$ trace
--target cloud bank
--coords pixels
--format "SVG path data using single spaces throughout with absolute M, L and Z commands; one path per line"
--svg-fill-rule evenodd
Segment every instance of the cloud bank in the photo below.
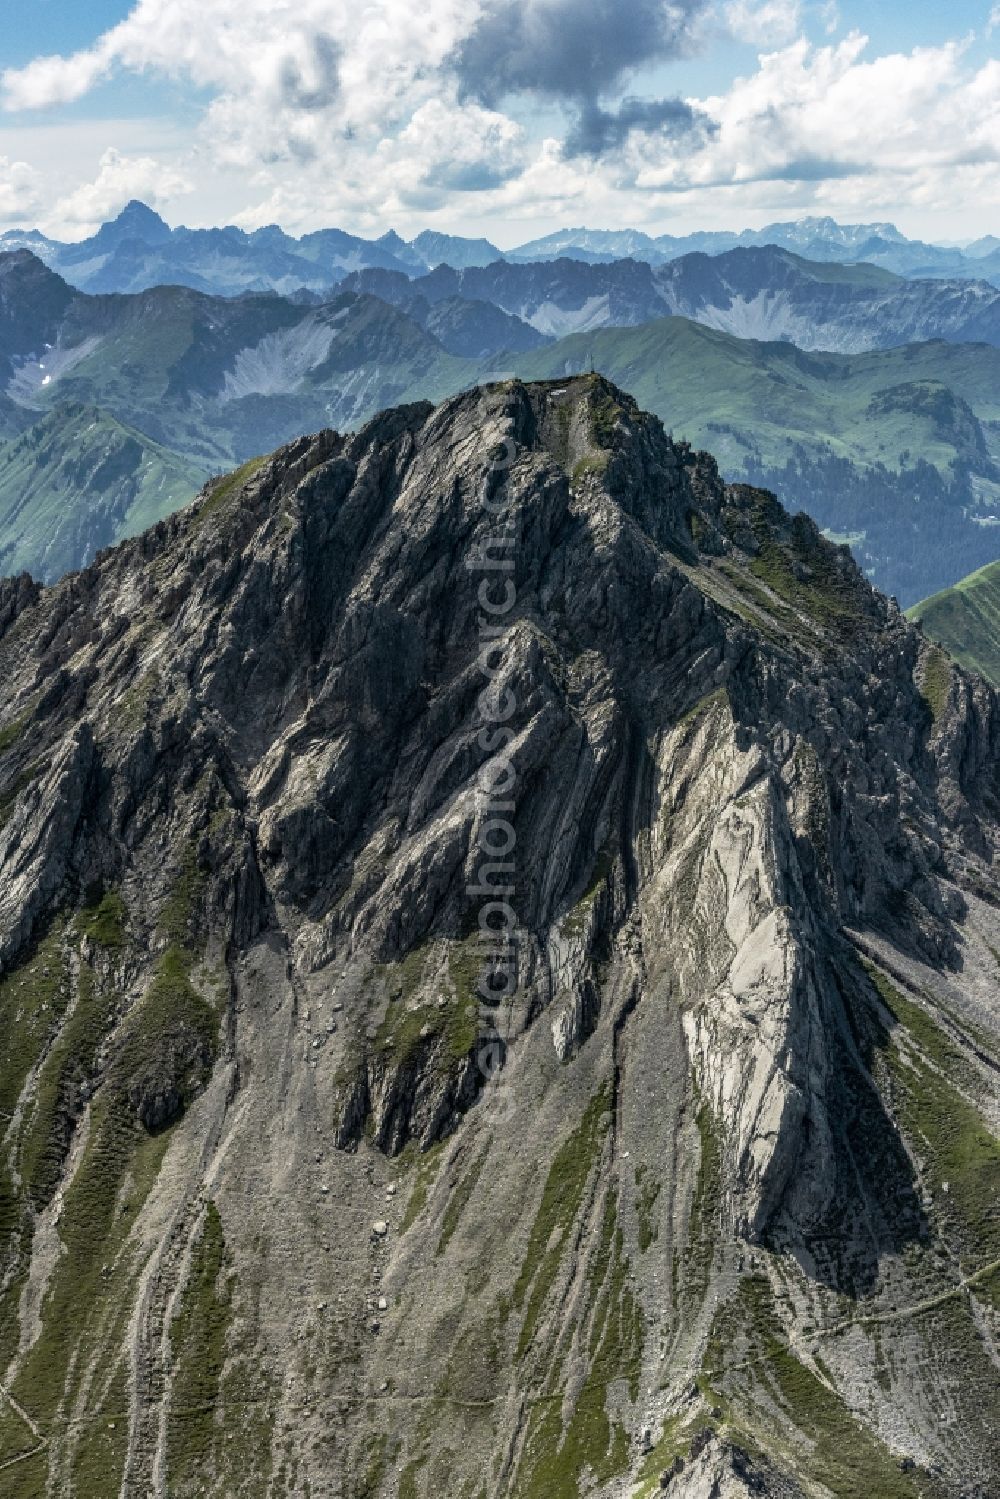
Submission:
M 67 107 L 123 73 L 168 78 L 197 92 L 200 121 L 195 150 L 167 167 L 120 141 L 89 184 L 75 184 L 58 207 L 61 223 L 84 227 L 131 196 L 169 198 L 199 182 L 207 171 L 237 173 L 246 195 L 241 221 L 250 225 L 277 219 L 293 229 L 337 221 L 361 228 L 504 216 L 647 223 L 711 207 L 731 213 L 791 205 L 867 213 L 902 203 L 938 212 L 1000 193 L 1000 62 L 971 52 L 968 40 L 877 56 L 860 32 L 836 38 L 837 7 L 782 0 L 430 0 L 380 0 L 363 6 L 330 0 L 141 0 L 126 18 L 76 54 L 38 58 L 0 77 L 0 97 L 9 116 Z M 723 90 L 699 97 L 661 82 L 684 78 L 684 60 L 726 35 L 762 50 L 758 59 Z M 40 198 L 37 169 L 9 162 L 0 169 L 0 215 L 8 221 Z

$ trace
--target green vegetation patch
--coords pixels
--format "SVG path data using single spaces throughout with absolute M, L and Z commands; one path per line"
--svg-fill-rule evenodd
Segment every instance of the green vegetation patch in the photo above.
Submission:
M 707 1102 L 702 1102 L 696 1116 L 700 1148 L 698 1173 L 690 1211 L 687 1242 L 683 1258 L 684 1286 L 698 1301 L 703 1298 L 708 1286 L 722 1203 L 722 1146 L 715 1115 Z
M 84 910 L 78 919 L 78 928 L 82 935 L 99 947 L 109 951 L 117 951 L 124 947 L 127 918 L 125 903 L 118 891 L 108 891 L 101 897 L 100 901 Z
M 96 1077 L 99 1051 L 114 1025 L 119 997 L 101 990 L 89 965 L 81 964 L 77 1002 L 51 1048 L 37 1077 L 34 1099 L 23 1136 L 19 1163 L 23 1189 L 37 1211 L 43 1209 L 52 1197 L 61 1178 L 76 1122 L 84 1105 L 85 1091 Z
M 400 962 L 383 967 L 379 972 L 389 992 L 389 1004 L 375 1037 L 375 1050 L 395 1065 L 406 1065 L 421 1048 L 440 1043 L 445 1061 L 459 1062 L 468 1056 L 475 1046 L 478 1033 L 479 1006 L 477 988 L 482 966 L 478 939 L 470 938 L 463 943 L 450 945 L 447 957 L 447 973 L 435 998 L 417 999 L 417 995 L 428 975 L 433 953 L 428 945 L 415 949 Z
M 977 1300 L 987 1303 L 995 1313 L 1000 1314 L 1000 1265 L 975 1282 L 975 1295 Z
M 131 687 L 124 693 L 115 705 L 114 714 L 114 722 L 117 727 L 127 732 L 133 732 L 142 728 L 146 721 L 150 704 L 160 685 L 160 674 L 155 668 L 148 671 Z
M 782 517 L 777 501 L 765 492 L 756 492 L 750 519 L 759 550 L 750 563 L 751 574 L 794 610 L 805 615 L 823 628 L 841 627 L 857 619 L 857 604 L 849 585 L 839 569 L 837 551 L 817 535 L 810 522 L 802 515 L 791 520 L 789 540 L 779 540 L 778 530 Z
M 128 1363 L 123 1357 L 115 1370 L 104 1396 L 95 1406 L 80 1433 L 79 1442 L 73 1457 L 74 1492 L 82 1499 L 118 1499 L 127 1455 L 129 1424 Z
M 0 446 L 0 528 L 5 538 L 5 570 L 13 574 L 25 570 L 47 583 L 86 563 L 96 548 L 138 533 L 193 497 L 205 475 L 205 464 L 190 462 L 103 411 L 61 401 L 59 408 L 41 417 L 29 430 Z M 126 403 L 131 393 L 122 390 Z M 59 382 L 60 396 L 66 388 Z
M 427 1458 L 418 1458 L 408 1463 L 401 1474 L 399 1484 L 398 1499 L 420 1499 L 420 1492 L 418 1483 L 420 1471 L 426 1464 Z
M 706 694 L 687 709 L 678 720 L 674 728 L 690 730 L 701 723 L 711 711 L 720 706 L 729 707 L 728 688 L 722 686 Z
M 606 451 L 614 446 L 618 421 L 624 412 L 621 405 L 615 400 L 606 384 L 599 380 L 594 380 L 589 395 L 588 404 L 591 432 L 596 443 Z
M 8 1121 L 13 1115 L 29 1072 L 40 1058 L 69 1001 L 69 971 L 63 943 L 65 927 L 57 921 L 17 967 L 0 981 L 0 1117 Z
M 205 885 L 205 876 L 198 864 L 197 853 L 193 845 L 188 845 L 184 851 L 180 869 L 160 916 L 159 926 L 169 943 L 180 948 L 189 949 L 193 944 L 193 929 L 198 910 L 204 895 Z
M 429 1196 L 430 1190 L 441 1164 L 444 1142 L 439 1140 L 428 1150 L 416 1155 L 415 1178 L 400 1227 L 400 1234 L 405 1233 L 413 1224 L 424 1210 Z M 416 1150 L 415 1146 L 409 1145 L 404 1153 L 403 1159 Z
M 72 992 L 65 923 L 58 920 L 12 972 L 0 982 L 0 1116 L 5 1131 L 10 1127 L 27 1080 L 35 1067 L 40 1069 L 39 1094 L 46 1076 L 46 1050 L 51 1046 L 69 1006 Z M 18 1301 L 27 1270 L 32 1232 L 29 1190 L 35 1183 L 23 1177 L 34 1169 L 32 1145 L 38 1106 L 25 1108 L 15 1138 L 11 1138 L 0 1162 L 0 1265 L 4 1271 L 5 1288 L 0 1301 L 0 1356 L 5 1361 L 13 1356 L 19 1336 Z M 28 1150 L 27 1168 L 23 1157 Z
M 168 1137 L 145 1134 L 119 1098 L 98 1097 L 92 1108 L 87 1145 L 64 1199 L 58 1232 L 67 1252 L 60 1260 L 43 1306 L 42 1331 L 18 1374 L 14 1393 L 42 1426 L 51 1424 L 60 1406 L 83 1378 L 90 1358 L 100 1365 L 121 1342 L 129 1308 L 122 1281 L 129 1271 L 121 1252 L 158 1174 Z
M 941 721 L 945 714 L 951 682 L 951 667 L 946 652 L 936 645 L 928 652 L 923 668 L 921 684 L 921 695 L 927 704 L 935 725 Z
M 220 510 L 228 500 L 247 485 L 267 461 L 270 455 L 266 454 L 248 460 L 230 474 L 222 477 L 213 484 L 208 495 L 201 505 L 197 513 L 197 520 L 199 524 Z
M 918 1499 L 925 1489 L 926 1474 L 902 1472 L 898 1461 L 871 1431 L 867 1430 L 835 1391 L 828 1389 L 816 1373 L 800 1361 L 775 1333 L 779 1320 L 770 1284 L 765 1276 L 752 1276 L 741 1282 L 735 1307 L 737 1319 L 749 1338 L 746 1371 L 735 1377 L 744 1382 L 742 1391 L 734 1394 L 729 1418 L 751 1451 L 758 1447 L 760 1430 L 773 1428 L 772 1400 L 785 1412 L 792 1431 L 788 1440 L 798 1470 L 840 1499 L 868 1499 L 876 1493 L 880 1499 Z
M 609 1123 L 610 1094 L 606 1084 L 590 1102 L 579 1125 L 559 1149 L 548 1174 L 539 1208 L 532 1226 L 526 1255 L 514 1289 L 514 1305 L 525 1312 L 517 1352 L 518 1359 L 522 1358 L 530 1346 L 545 1302 L 557 1276 L 567 1236 L 580 1211 L 587 1183 L 598 1159 Z
M 20 1458 L 12 1466 L 0 1472 L 0 1499 L 45 1499 L 47 1491 L 47 1455 L 44 1448 L 39 1448 L 34 1455 L 26 1459 Z
M 203 1494 L 207 1476 L 219 1468 L 225 1434 L 217 1413 L 223 1369 L 226 1360 L 228 1332 L 232 1317 L 232 1277 L 221 1218 L 215 1202 L 208 1202 L 203 1225 L 192 1255 L 190 1270 L 177 1311 L 169 1329 L 173 1371 L 167 1427 L 167 1463 L 170 1493 L 180 1496 Z
M 899 1048 L 899 1035 L 884 1038 L 883 1050 L 892 1081 L 894 1107 L 908 1141 L 920 1161 L 924 1178 L 934 1194 L 935 1212 L 960 1249 L 964 1273 L 970 1273 L 1000 1258 L 1000 1199 L 996 1193 L 1000 1175 L 1000 1144 L 968 1095 L 975 1085 L 974 1075 L 953 1039 L 919 1006 L 904 997 L 879 970 L 870 964 L 864 965 L 883 1002 L 908 1042 L 905 1053 Z
M 574 466 L 571 476 L 574 482 L 579 482 L 591 475 L 599 477 L 606 472 L 610 458 L 609 453 L 601 453 L 587 456 L 579 460 Z
M 613 1194 L 609 1191 L 605 1202 L 600 1239 L 587 1274 L 588 1305 L 594 1308 L 587 1345 L 589 1357 L 588 1370 L 564 1430 L 562 1372 L 558 1363 L 534 1409 L 516 1489 L 516 1499 L 575 1499 L 592 1484 L 601 1485 L 629 1469 L 630 1445 L 626 1428 L 609 1417 L 607 1404 L 610 1387 L 623 1383 L 633 1404 L 639 1396 L 644 1338 L 644 1317 L 628 1283 L 629 1262 L 625 1257 Z
M 21 715 L 2 728 L 0 728 L 0 756 L 4 753 L 18 741 L 31 720 L 31 715 L 30 712 Z
M 24 1110 L 19 1139 L 20 1186 L 15 1194 L 9 1174 L 0 1178 L 0 1203 L 10 1235 L 24 1234 L 25 1210 L 43 1208 L 64 1182 L 57 1232 L 64 1251 L 56 1260 L 41 1308 L 41 1330 L 17 1372 L 14 1393 L 46 1434 L 58 1426 L 82 1494 L 115 1495 L 120 1487 L 128 1427 L 123 1370 L 117 1369 L 142 1258 L 129 1238 L 158 1175 L 170 1139 L 166 1129 L 204 1083 L 215 1059 L 220 1016 L 191 982 L 196 957 L 190 947 L 175 943 L 161 956 L 145 996 L 119 1026 L 122 1001 L 112 978 L 102 977 L 94 954 L 116 954 L 127 945 L 128 914 L 119 893 L 108 890 L 68 923 L 56 925 L 29 960 L 0 984 L 0 1008 L 7 1009 L 7 1026 L 0 1028 L 0 1095 L 10 1114 L 30 1067 L 38 1067 L 30 1105 Z M 20 1265 L 0 1309 L 0 1335 L 6 1350 L 17 1333 L 16 1300 L 27 1264 L 22 1243 Z M 167 926 L 188 932 L 191 879 L 185 871 L 175 892 Z M 71 1178 L 64 1176 L 76 1124 L 89 1103 L 86 1132 Z M 68 935 L 82 947 L 73 1006 Z M 65 1414 L 82 1403 L 81 1420 L 65 1430 Z
M 908 618 L 917 621 L 929 637 L 947 650 L 953 658 L 969 669 L 978 671 L 995 686 L 1000 685 L 1000 563 L 994 562 L 961 580 L 958 584 L 923 601 L 907 611 Z
M 190 979 L 191 957 L 182 949 L 173 945 L 161 957 L 146 996 L 124 1024 L 107 1080 L 109 1091 L 126 1099 L 145 1128 L 153 1132 L 173 1122 L 187 1107 L 208 1079 L 217 1053 L 220 1015 L 195 989 Z

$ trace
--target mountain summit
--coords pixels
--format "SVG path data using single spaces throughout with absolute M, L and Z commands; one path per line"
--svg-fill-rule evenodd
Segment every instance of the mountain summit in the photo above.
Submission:
M 1000 1019 L 997 1012 L 1000 704 L 991 689 L 951 664 L 802 515 L 791 519 L 768 492 L 735 485 L 602 378 L 513 382 L 385 412 L 352 437 L 323 431 L 208 485 L 192 506 L 47 590 L 25 577 L 0 582 L 0 1067 L 4 1392 L 0 1494 L 318 1495 L 374 1499 L 872 1495 L 895 1499 L 996 1493 L 1000 1318 Z
M 104 224 L 95 239 L 100 242 L 103 248 L 112 249 L 127 241 L 153 246 L 164 243 L 171 238 L 172 230 L 163 218 L 141 201 L 133 199 L 129 201 L 116 218 Z

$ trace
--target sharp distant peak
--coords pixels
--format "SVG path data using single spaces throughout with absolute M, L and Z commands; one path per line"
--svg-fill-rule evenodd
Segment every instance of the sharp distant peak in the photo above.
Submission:
M 116 218 L 104 224 L 98 234 L 108 238 L 137 237 L 148 243 L 164 240 L 172 235 L 172 229 L 157 212 L 140 200 L 132 199 L 125 205 Z

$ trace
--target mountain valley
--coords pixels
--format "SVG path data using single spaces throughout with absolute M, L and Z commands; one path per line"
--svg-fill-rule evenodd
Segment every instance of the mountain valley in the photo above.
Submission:
M 96 548 L 131 533 L 133 509 L 142 525 L 177 508 L 206 479 L 308 430 L 354 428 L 394 400 L 436 399 L 505 371 L 536 379 L 599 370 L 629 389 L 677 435 L 714 450 L 727 476 L 769 485 L 852 545 L 869 576 L 908 606 L 992 560 L 1000 489 L 1000 351 L 991 344 L 937 341 L 851 355 L 801 350 L 791 343 L 740 338 L 678 316 L 553 339 L 532 325 L 542 304 L 521 305 L 521 318 L 479 295 L 499 296 L 498 283 L 443 270 L 421 280 L 379 270 L 348 277 L 331 302 L 257 295 L 224 300 L 182 288 L 160 288 L 133 296 L 91 297 L 75 292 L 26 251 L 0 258 L 0 432 L 0 552 L 47 583 L 90 560 Z M 76 471 L 78 427 L 71 416 L 61 427 L 55 412 L 92 409 L 100 426 L 126 427 L 147 454 L 141 503 L 128 487 L 112 498 L 86 481 L 69 516 L 58 475 Z M 549 298 L 556 278 L 568 297 L 582 295 L 576 279 L 609 271 L 565 262 L 553 266 L 500 268 L 512 285 L 539 270 Z M 627 323 L 652 309 L 640 303 L 650 286 L 648 267 L 631 265 L 635 295 L 612 310 Z M 33 454 L 31 476 L 23 468 L 28 447 Z

